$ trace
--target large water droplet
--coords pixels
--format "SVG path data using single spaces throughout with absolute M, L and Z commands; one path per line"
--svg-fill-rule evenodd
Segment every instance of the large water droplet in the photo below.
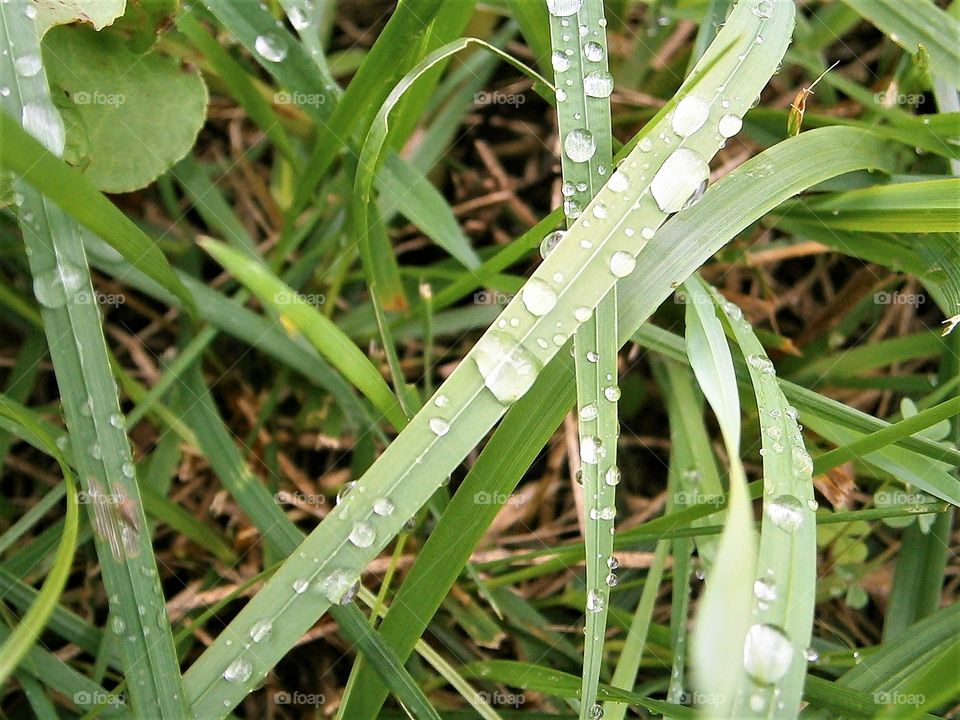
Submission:
M 688 137 L 703 127 L 709 115 L 710 105 L 705 99 L 695 95 L 688 95 L 680 101 L 674 111 L 672 119 L 672 130 L 681 137 Z
M 718 125 L 718 131 L 722 138 L 729 138 L 735 136 L 742 128 L 742 119 L 736 115 L 730 114 L 726 114 L 720 118 Z
M 579 412 L 579 417 L 581 421 L 590 421 L 597 418 L 599 412 L 597 406 L 591 403 L 581 408 Z
M 434 417 L 429 420 L 428 425 L 433 433 L 438 436 L 444 436 L 449 432 L 450 424 L 446 419 L 439 417 Z
M 541 367 L 539 361 L 512 337 L 497 331 L 488 331 L 477 345 L 471 355 L 487 387 L 500 402 L 506 404 L 515 402 L 529 389 L 535 380 Z
M 596 153 L 596 142 L 594 137 L 590 131 L 580 128 L 576 128 L 568 133 L 564 140 L 564 151 L 569 158 L 574 162 L 586 162 Z
M 571 63 L 570 59 L 562 50 L 555 50 L 551 56 L 551 61 L 554 71 L 559 73 L 569 70 Z
M 19 57 L 14 61 L 16 72 L 23 77 L 32 77 L 38 74 L 42 66 L 41 57 L 37 54 L 27 54 Z
M 559 17 L 564 17 L 573 15 L 578 12 L 582 4 L 583 0 L 547 0 L 547 6 L 550 14 Z
M 272 622 L 268 619 L 262 619 L 252 626 L 249 632 L 251 639 L 256 643 L 258 643 L 268 639 L 272 632 Z
M 238 656 L 226 669 L 223 674 L 224 679 L 230 682 L 237 682 L 242 683 L 247 681 L 251 677 L 252 671 L 252 664 L 248 661 Z
M 702 156 L 697 152 L 688 148 L 679 148 L 670 155 L 657 172 L 651 183 L 651 193 L 663 213 L 676 213 L 688 207 L 703 191 L 709 178 L 709 166 Z
M 596 437 L 589 436 L 581 438 L 580 444 L 580 458 L 583 463 L 591 465 L 597 464 L 600 458 L 603 454 L 602 441 Z
M 751 626 L 746 636 L 743 653 L 744 668 L 754 681 L 762 685 L 772 685 L 781 680 L 789 668 L 793 658 L 794 648 L 782 630 L 775 626 L 767 624 L 756 624 Z
M 370 547 L 373 543 L 376 537 L 375 531 L 367 522 L 355 522 L 349 535 L 350 541 L 356 546 L 362 548 Z
M 589 612 L 601 612 L 605 606 L 605 601 L 603 596 L 597 591 L 592 589 L 587 593 L 586 608 Z
M 628 189 L 629 187 L 629 178 L 623 171 L 618 169 L 611 176 L 607 183 L 606 187 L 613 192 L 620 193 Z
M 280 36 L 270 33 L 262 35 L 259 35 L 255 40 L 254 48 L 257 53 L 266 60 L 270 62 L 281 62 L 287 57 L 287 50 L 283 40 Z
M 557 294 L 547 283 L 537 278 L 531 278 L 524 286 L 521 292 L 521 299 L 525 308 L 534 316 L 542 316 L 548 313 L 555 307 L 557 300 Z
M 588 61 L 595 62 L 600 62 L 604 56 L 604 50 L 602 45 L 594 41 L 589 41 L 583 45 L 583 54 Z
M 609 267 L 612 274 L 617 277 L 625 277 L 634 271 L 636 264 L 636 260 L 631 254 L 624 251 L 617 251 L 611 257 Z
M 391 499 L 384 497 L 374 501 L 373 508 L 374 513 L 380 516 L 385 517 L 392 515 L 395 510 L 395 504 Z
M 584 92 L 587 96 L 595 98 L 605 98 L 611 96 L 613 89 L 613 77 L 609 72 L 603 71 L 591 71 L 584 76 L 583 82 Z
M 789 533 L 794 532 L 801 524 L 803 520 L 803 505 L 799 499 L 792 495 L 781 495 L 766 505 L 766 513 L 774 525 Z

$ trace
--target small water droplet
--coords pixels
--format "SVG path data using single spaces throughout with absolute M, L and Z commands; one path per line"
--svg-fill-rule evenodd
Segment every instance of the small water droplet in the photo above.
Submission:
M 343 502 L 348 495 L 355 487 L 357 483 L 356 481 L 348 481 L 338 492 L 335 499 L 338 505 Z
M 557 293 L 545 282 L 537 278 L 531 278 L 524 286 L 521 292 L 521 299 L 525 308 L 533 315 L 539 317 L 545 315 L 555 307 L 557 300 Z
M 569 70 L 571 63 L 570 59 L 562 50 L 554 50 L 551 56 L 551 61 L 554 71 L 560 73 Z
M 289 7 L 288 16 L 292 26 L 299 32 L 306 30 L 310 27 L 310 20 L 304 9 L 298 6 Z
M 125 623 L 123 619 L 118 615 L 114 615 L 112 619 L 112 627 L 114 632 L 118 635 L 122 635 L 125 630 Z
M 439 417 L 432 417 L 428 423 L 430 429 L 436 436 L 445 436 L 450 430 L 450 424 L 446 419 Z
M 324 595 L 331 603 L 346 604 L 352 600 L 356 592 L 358 585 L 355 575 L 349 575 L 341 570 L 335 570 L 328 576 L 318 581 L 315 586 L 317 591 Z
M 655 235 L 655 230 L 650 227 L 645 227 L 641 229 L 641 237 L 645 240 L 651 240 Z
M 592 315 L 592 310 L 587 307 L 577 307 L 574 312 L 574 316 L 577 321 L 581 323 L 588 321 Z
M 37 75 L 41 69 L 42 65 L 41 59 L 38 54 L 28 54 L 18 57 L 14 62 L 16 72 L 23 77 L 28 78 Z
M 607 561 L 607 565 L 609 569 L 614 570 L 619 569 L 619 562 L 616 557 L 611 555 Z
M 112 427 L 119 429 L 124 427 L 124 423 L 123 418 L 120 414 L 111 414 L 109 421 Z
M 434 403 L 436 407 L 441 408 L 445 407 L 449 405 L 449 399 L 445 394 L 440 394 L 434 399 Z
M 617 277 L 625 277 L 632 273 L 636 265 L 636 260 L 631 254 L 624 251 L 617 251 L 612 255 L 609 263 L 609 267 L 612 274 Z
M 586 608 L 589 612 L 601 612 L 605 607 L 605 601 L 603 596 L 597 591 L 592 589 L 587 593 Z
M 777 597 L 777 593 L 776 588 L 773 583 L 766 579 L 762 578 L 755 581 L 753 588 L 755 597 L 759 600 L 767 603 L 775 601 Z
M 580 439 L 580 458 L 583 463 L 591 465 L 597 464 L 604 453 L 602 442 L 598 437 L 587 436 Z
M 618 386 L 609 386 L 604 389 L 603 393 L 606 399 L 611 402 L 617 402 L 621 396 L 621 392 Z
M 610 587 L 613 587 L 617 585 L 619 580 L 617 575 L 614 573 L 609 573 L 605 580 L 606 584 Z
M 629 178 L 623 171 L 618 169 L 611 176 L 606 185 L 607 188 L 613 192 L 620 193 L 626 191 L 629 187 Z
M 591 403 L 581 408 L 579 412 L 579 417 L 581 421 L 587 422 L 596 419 L 599 413 L 597 406 Z
M 254 49 L 260 56 L 269 62 L 281 62 L 287 57 L 287 50 L 283 40 L 280 36 L 269 32 L 268 34 L 260 35 L 255 39 Z
M 771 0 L 757 0 L 756 4 L 753 9 L 753 13 L 759 18 L 764 19 L 771 17 L 773 9 Z
M 653 143 L 649 137 L 644 137 L 639 141 L 638 146 L 642 152 L 646 153 L 651 151 L 653 147 Z
M 300 594 L 304 593 L 308 589 L 309 585 L 309 581 L 305 578 L 298 578 L 293 582 L 292 587 L 295 593 Z
M 602 219 L 606 218 L 608 214 L 608 210 L 605 204 L 598 202 L 592 209 L 592 214 L 598 219 Z
M 62 307 L 66 304 L 68 297 L 78 290 L 83 285 L 83 275 L 79 269 L 65 262 L 60 262 L 57 266 L 47 271 L 38 273 L 34 280 L 33 287 L 35 296 L 41 305 L 53 309 Z
M 815 649 L 811 648 L 807 648 L 804 652 L 804 657 L 808 662 L 815 663 L 819 661 L 820 657 L 819 653 Z
M 122 464 L 121 471 L 124 476 L 129 479 L 134 479 L 136 472 L 135 465 L 131 462 L 126 462 Z
M 621 472 L 616 466 L 612 466 L 605 472 L 604 479 L 605 483 L 609 486 L 615 486 L 619 484 L 621 480 Z
M 568 158 L 574 162 L 586 162 L 596 153 L 596 142 L 592 133 L 586 129 L 576 128 L 568 133 L 564 140 L 564 151 Z

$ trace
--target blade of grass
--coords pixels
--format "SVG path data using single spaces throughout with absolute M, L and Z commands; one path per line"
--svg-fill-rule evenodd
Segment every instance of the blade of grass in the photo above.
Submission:
M 23 0 L 0 4 L 0 45 L 9 51 L 0 61 L 0 76 L 12 91 L 1 99 L 0 132 L 5 137 L 0 154 L 6 158 L 6 148 L 16 147 L 21 160 L 31 155 L 39 162 L 28 171 L 14 183 L 24 199 L 18 211 L 36 294 L 41 303 L 43 320 L 78 471 L 86 495 L 105 587 L 111 598 L 111 610 L 126 632 L 121 652 L 135 717 L 186 714 L 185 697 L 169 625 L 155 621 L 166 610 L 137 484 L 97 306 L 88 299 L 95 297 L 77 223 L 63 211 L 74 211 L 68 202 L 55 204 L 41 193 L 45 188 L 27 185 L 36 171 L 48 182 L 53 175 L 43 169 L 53 167 L 58 174 L 66 172 L 62 163 L 53 156 L 63 151 L 64 126 L 51 101 L 44 70 L 29 78 L 15 71 L 14 59 L 28 53 L 41 56 L 37 28 Z M 110 231 L 123 235 L 125 227 L 136 229 L 133 239 L 145 236 L 82 177 L 74 184 L 57 188 L 57 196 L 78 199 L 77 188 L 87 188 L 89 208 L 82 208 L 80 215 L 106 220 Z M 174 278 L 163 256 L 149 241 L 144 248 L 125 235 L 117 247 L 131 253 L 141 265 L 143 255 L 153 265 L 146 270 L 190 302 L 189 292 Z M 10 115 L 19 116 L 44 145 L 20 129 Z M 10 143 L 10 136 L 27 141 Z

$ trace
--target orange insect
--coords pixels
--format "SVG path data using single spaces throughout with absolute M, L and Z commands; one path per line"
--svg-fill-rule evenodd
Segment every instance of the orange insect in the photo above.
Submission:
M 796 96 L 793 103 L 788 117 L 787 128 L 788 137 L 793 137 L 799 134 L 801 127 L 808 97 L 813 94 L 813 88 L 824 78 L 827 73 L 838 65 L 840 61 L 837 61 L 823 72 L 811 85 L 800 90 Z

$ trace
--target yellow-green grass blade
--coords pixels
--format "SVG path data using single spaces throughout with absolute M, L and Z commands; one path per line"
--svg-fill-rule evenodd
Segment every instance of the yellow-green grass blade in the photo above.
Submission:
M 761 434 L 764 494 L 760 544 L 753 586 L 754 602 L 750 628 L 743 656 L 748 676 L 742 679 L 733 708 L 733 717 L 790 718 L 799 714 L 807 663 L 805 654 L 811 640 L 816 586 L 816 535 L 812 478 L 813 463 L 807 451 L 797 421 L 798 413 L 789 403 L 777 383 L 775 369 L 741 310 L 711 289 L 714 300 L 726 316 L 728 325 L 746 360 L 756 400 Z
M 24 0 L 0 4 L 0 45 L 8 51 L 0 61 L 0 77 L 10 92 L 0 98 L 4 159 L 11 145 L 27 152 L 16 153 L 21 161 L 32 155 L 38 164 L 32 168 L 14 167 L 22 176 L 13 181 L 15 190 L 22 196 L 18 214 L 53 364 L 78 473 L 93 527 L 102 574 L 118 634 L 126 639 L 119 645 L 135 717 L 186 714 L 185 697 L 169 624 L 156 622 L 165 615 L 165 605 L 142 504 L 99 314 L 78 223 L 49 198 L 41 194 L 45 187 L 29 185 L 36 170 L 50 183 L 45 167 L 66 172 L 55 156 L 63 151 L 64 130 L 62 121 L 52 102 L 42 67 L 32 75 L 22 72 L 15 60 L 31 54 L 40 57 L 39 38 L 33 16 Z M 105 221 L 108 231 L 121 235 L 134 225 L 81 177 L 76 186 L 88 189 L 89 213 Z M 146 243 L 159 258 L 151 272 L 162 281 L 172 274 L 158 249 Z M 118 245 L 141 262 L 136 242 L 125 236 Z M 71 194 L 72 188 L 55 188 L 75 204 L 80 195 Z M 180 283 L 167 283 L 187 301 L 190 296 Z M 20 129 L 11 116 L 19 118 L 35 139 Z M 6 129 L 16 130 L 11 135 L 26 142 L 10 142 Z M 137 230 L 134 238 L 145 237 Z

